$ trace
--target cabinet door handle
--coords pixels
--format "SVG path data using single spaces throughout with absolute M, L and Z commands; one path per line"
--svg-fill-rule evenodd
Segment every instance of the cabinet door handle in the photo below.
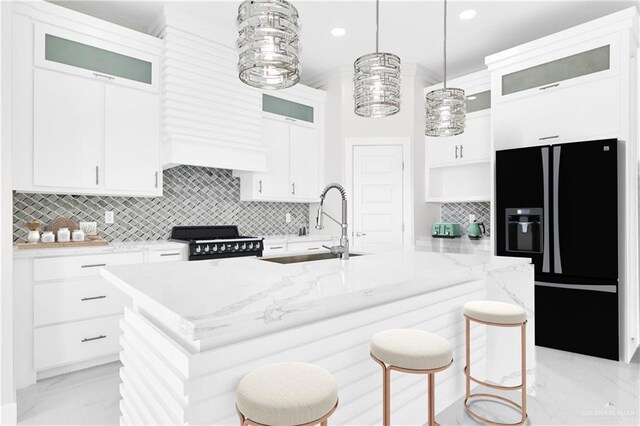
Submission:
M 106 335 L 100 335 L 95 337 L 89 338 L 85 338 L 80 341 L 83 343 L 93 341 L 106 338 Z
M 289 117 L 285 117 L 285 120 L 293 122 L 297 122 L 297 120 Z
M 158 188 L 158 173 L 156 170 L 155 175 L 155 188 Z
M 108 297 L 105 295 L 99 295 L 101 296 L 88 297 L 82 298 L 81 301 L 89 301 L 93 300 L 104 299 Z
M 178 256 L 181 254 L 179 253 L 162 253 L 159 255 L 163 257 L 166 256 Z
M 458 145 L 456 145 L 455 148 L 455 159 L 458 159 Z
M 553 135 L 555 136 L 551 136 L 543 137 L 539 138 L 540 141 L 553 139 L 559 138 L 559 135 Z
M 106 263 L 102 263 L 98 264 L 94 264 L 82 265 L 81 268 L 88 268 L 101 267 L 106 266 Z
M 268 248 L 271 250 L 278 249 L 282 249 L 285 247 L 283 246 L 272 246 Z
M 463 158 L 463 145 L 460 145 L 460 158 Z
M 109 80 L 113 80 L 116 78 L 114 77 L 106 74 L 96 73 L 94 71 L 93 75 L 96 77 L 104 78 Z
M 295 182 L 293 182 L 292 185 L 292 195 L 295 195 Z
M 558 87 L 560 83 L 554 83 L 556 84 L 551 84 L 546 86 L 540 87 L 539 90 L 544 90 L 555 87 Z
M 366 233 L 358 232 L 357 231 L 356 236 L 364 236 L 368 235 Z
M 262 184 L 262 180 L 261 178 L 258 182 L 259 184 L 259 189 L 258 191 L 261 195 L 262 193 L 263 188 L 262 186 L 263 182 Z
M 95 169 L 95 179 L 96 185 L 99 185 L 99 166 L 96 166 Z
M 308 248 L 306 249 L 311 251 L 314 250 L 318 250 L 321 248 L 317 247 L 310 247 L 312 248 Z

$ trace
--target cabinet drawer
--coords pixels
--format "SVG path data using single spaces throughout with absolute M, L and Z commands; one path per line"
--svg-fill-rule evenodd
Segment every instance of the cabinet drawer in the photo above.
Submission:
M 263 249 L 263 253 L 266 257 L 267 256 L 274 254 L 285 253 L 287 250 L 287 246 L 286 242 L 281 242 L 283 243 L 264 243 Z
M 187 251 L 185 247 L 173 249 L 167 250 L 152 250 L 148 252 L 148 262 L 162 262 L 181 261 L 187 259 Z
M 319 252 L 325 250 L 321 245 L 332 245 L 332 240 L 324 240 L 326 241 L 305 242 L 301 242 L 289 243 L 287 248 L 289 252 L 293 253 L 298 252 Z
M 141 252 L 126 253 L 103 254 L 62 257 L 42 258 L 34 260 L 34 281 L 39 281 L 61 279 L 88 276 L 97 276 L 101 267 L 111 265 L 141 263 L 143 262 L 143 256 Z
M 119 322 L 120 316 L 93 320 L 89 320 L 53 326 L 36 328 L 34 332 L 34 370 L 40 370 L 113 354 L 119 352 Z
M 39 326 L 49 324 L 67 322 L 107 316 L 121 315 L 127 298 L 121 291 L 107 281 L 100 278 L 95 279 L 56 283 L 44 284 L 34 286 L 34 325 Z

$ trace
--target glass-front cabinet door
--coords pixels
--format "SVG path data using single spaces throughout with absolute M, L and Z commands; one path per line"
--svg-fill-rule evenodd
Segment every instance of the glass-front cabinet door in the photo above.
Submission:
M 44 24 L 35 24 L 35 52 L 34 65 L 74 74 L 106 82 L 139 88 L 154 91 L 158 91 L 158 61 L 156 57 L 136 49 L 132 49 L 114 42 Z

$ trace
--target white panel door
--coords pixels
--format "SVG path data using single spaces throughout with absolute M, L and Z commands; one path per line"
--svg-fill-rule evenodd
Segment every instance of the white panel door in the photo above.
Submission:
M 113 85 L 105 85 L 105 189 L 128 191 L 144 194 L 152 194 L 160 185 L 159 167 L 160 163 L 159 120 L 159 100 L 157 94 L 136 89 Z
M 101 183 L 99 177 L 101 163 L 102 137 L 103 84 L 78 77 L 44 69 L 34 68 L 34 145 L 33 164 L 34 170 L 33 183 L 37 186 L 68 188 L 98 188 Z
M 306 199 L 306 200 L 319 198 L 319 149 L 318 130 L 314 128 L 292 124 L 290 126 L 290 143 L 289 147 L 290 157 L 290 194 L 296 199 Z
M 256 184 L 257 198 L 274 199 L 288 197 L 290 193 L 289 188 L 289 124 L 270 119 L 263 119 L 263 137 L 264 147 L 268 150 L 267 157 L 267 173 L 255 173 Z
M 401 146 L 355 146 L 353 156 L 354 165 L 353 169 L 354 213 L 353 238 L 354 248 L 364 250 L 377 250 L 399 246 L 403 244 L 403 154 Z

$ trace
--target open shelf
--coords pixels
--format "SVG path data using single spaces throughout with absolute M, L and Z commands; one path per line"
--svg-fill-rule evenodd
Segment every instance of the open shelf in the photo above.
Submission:
M 426 201 L 442 203 L 447 202 L 465 202 L 490 201 L 490 171 L 491 163 L 487 161 L 480 161 L 478 162 L 470 162 L 459 166 L 457 165 L 449 167 L 432 167 L 427 169 L 426 196 Z

